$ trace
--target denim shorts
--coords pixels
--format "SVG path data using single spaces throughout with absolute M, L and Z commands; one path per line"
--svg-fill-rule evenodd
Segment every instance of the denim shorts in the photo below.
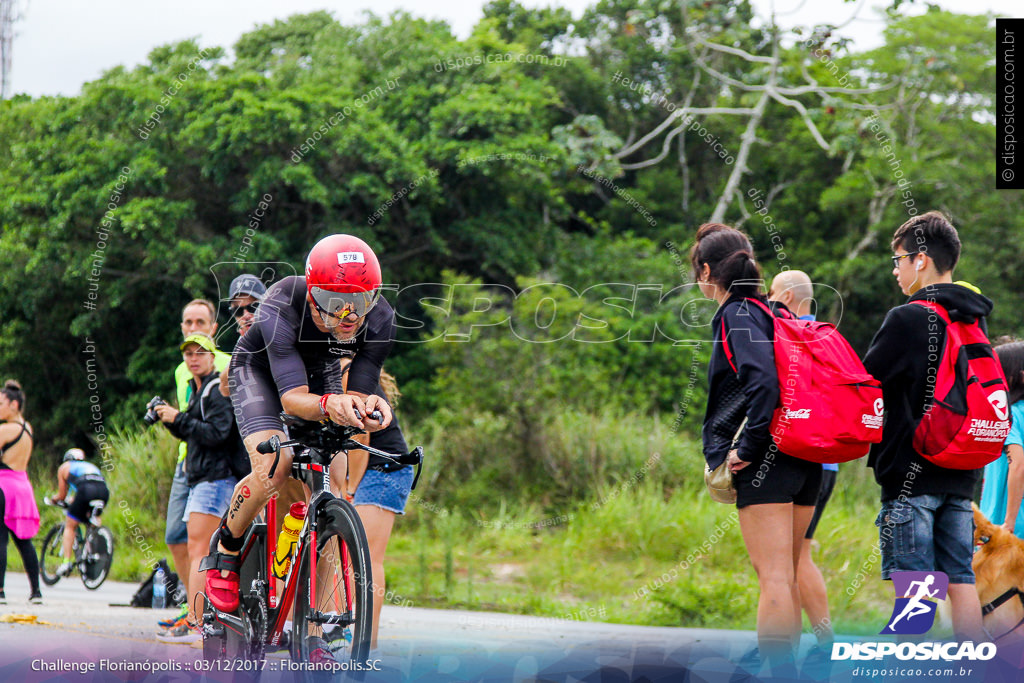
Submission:
M 357 506 L 362 505 L 373 505 L 385 510 L 404 515 L 404 509 L 409 496 L 414 475 L 414 467 L 405 467 L 399 470 L 387 473 L 371 469 L 367 469 L 355 493 L 353 504 Z
M 183 519 L 189 492 L 186 476 L 183 471 L 183 460 L 176 465 L 168 502 L 165 531 L 165 541 L 167 545 L 185 544 L 188 538 L 187 527 Z
M 875 525 L 879 527 L 880 546 L 882 561 L 882 578 L 889 580 L 893 571 L 941 571 L 947 574 L 950 584 L 975 584 L 975 577 L 972 569 L 974 524 L 970 498 L 946 494 L 923 494 L 918 496 L 884 501 Z
M 189 516 L 192 512 L 222 517 L 228 509 L 234 489 L 238 481 L 234 476 L 222 479 L 200 482 L 190 488 L 187 503 L 184 510 L 183 521 L 187 522 Z

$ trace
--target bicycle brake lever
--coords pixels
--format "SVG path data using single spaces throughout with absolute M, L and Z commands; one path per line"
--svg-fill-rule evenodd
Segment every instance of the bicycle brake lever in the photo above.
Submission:
M 280 450 L 280 441 L 279 437 L 275 435 L 269 439 L 258 444 L 256 450 L 260 453 L 265 454 L 269 454 Z
M 276 434 L 266 441 L 258 444 L 257 451 L 268 455 L 271 451 L 275 453 L 275 458 L 268 472 L 268 479 L 272 479 L 280 460 L 281 444 L 279 437 Z

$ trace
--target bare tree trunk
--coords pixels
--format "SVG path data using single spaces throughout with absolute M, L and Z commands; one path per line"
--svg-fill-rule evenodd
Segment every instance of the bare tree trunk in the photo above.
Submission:
M 763 91 L 741 139 L 741 146 L 731 173 L 725 188 L 719 198 L 709 222 L 723 222 L 726 211 L 738 187 L 743 174 L 748 170 L 746 163 L 749 157 L 751 148 L 756 140 L 756 133 L 763 116 L 770 97 L 768 91 Z

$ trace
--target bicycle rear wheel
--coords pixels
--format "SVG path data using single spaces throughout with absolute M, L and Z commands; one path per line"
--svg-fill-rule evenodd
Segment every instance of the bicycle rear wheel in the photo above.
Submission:
M 53 586 L 62 578 L 57 574 L 57 570 L 64 561 L 62 554 L 62 543 L 64 527 L 63 523 L 56 523 L 47 533 L 41 542 L 39 555 L 40 577 L 46 586 Z
M 107 577 L 112 563 L 114 548 L 114 541 L 112 533 L 105 527 L 100 526 L 92 529 L 87 535 L 79 567 L 84 585 L 87 589 L 94 590 L 100 587 Z
M 371 637 L 373 588 L 369 550 L 363 526 L 354 507 L 338 499 L 327 499 L 319 510 L 316 556 L 316 581 L 311 581 L 310 545 L 304 545 L 300 560 L 292 635 L 299 661 L 308 662 L 317 648 L 327 649 L 338 662 L 347 660 L 365 662 L 368 657 Z M 310 586 L 316 584 L 311 607 Z

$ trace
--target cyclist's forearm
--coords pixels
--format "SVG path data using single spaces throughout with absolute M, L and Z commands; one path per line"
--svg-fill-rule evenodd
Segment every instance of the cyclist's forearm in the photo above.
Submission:
M 66 479 L 58 479 L 58 489 L 56 494 L 53 499 L 57 501 L 64 500 L 67 496 L 69 487 Z
M 286 413 L 308 420 L 319 421 L 324 417 L 320 407 L 320 395 L 309 393 L 308 387 L 303 386 L 288 391 L 281 398 L 282 407 Z

